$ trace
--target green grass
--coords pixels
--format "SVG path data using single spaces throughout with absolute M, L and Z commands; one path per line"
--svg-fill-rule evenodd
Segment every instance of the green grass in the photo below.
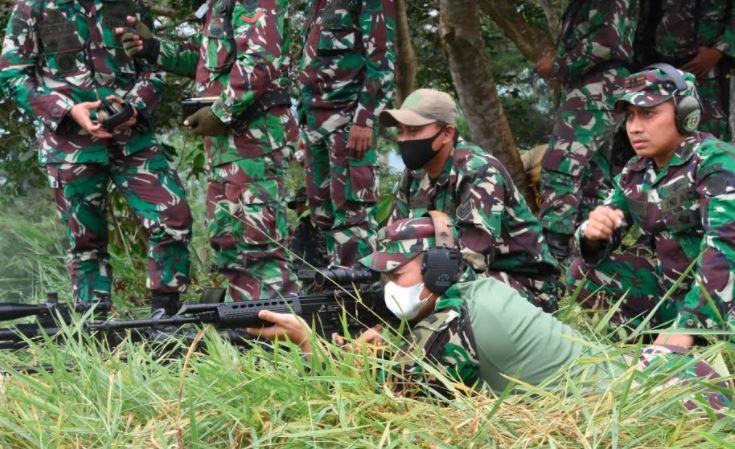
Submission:
M 286 344 L 271 351 L 258 348 L 243 353 L 211 333 L 206 334 L 207 353 L 180 346 L 175 357 L 149 351 L 142 345 L 127 342 L 112 351 L 94 340 L 73 338 L 62 346 L 47 341 L 22 351 L 0 351 L 0 369 L 12 372 L 0 381 L 0 447 L 17 448 L 207 448 L 211 447 L 296 448 L 731 448 L 735 447 L 735 411 L 729 410 L 721 420 L 694 394 L 707 386 L 700 382 L 671 387 L 664 382 L 675 373 L 674 369 L 645 378 L 632 369 L 601 387 L 595 380 L 569 374 L 575 367 L 557 374 L 561 387 L 555 389 L 521 386 L 512 394 L 475 393 L 453 384 L 437 372 L 440 381 L 456 394 L 453 399 L 401 397 L 379 381 L 379 372 L 388 362 L 366 350 L 350 353 L 323 342 L 311 365 Z M 0 270 L 0 300 L 42 299 L 46 291 L 55 290 L 68 300 L 68 280 L 63 258 L 63 229 L 57 221 L 46 195 L 29 207 L 8 206 L 0 219 L 0 246 L 6 262 Z M 116 247 L 112 257 L 116 278 L 133 287 L 115 292 L 119 314 L 142 313 L 128 301 L 131 296 L 139 303 L 142 294 L 138 255 Z M 568 300 L 560 316 L 600 344 L 610 344 L 604 317 L 587 315 Z M 735 347 L 720 343 L 698 352 L 704 360 L 722 359 L 732 372 L 735 363 Z M 192 299 L 198 287 L 213 282 L 202 261 L 197 261 Z M 194 250 L 206 261 L 207 250 L 200 223 L 195 234 Z M 634 355 L 641 347 L 617 345 L 607 353 L 612 358 L 619 353 Z M 687 411 L 681 399 L 694 395 L 701 404 L 695 411 Z M 47 364 L 49 369 L 26 375 L 13 369 Z M 577 363 L 585 366 L 597 361 L 589 357 Z

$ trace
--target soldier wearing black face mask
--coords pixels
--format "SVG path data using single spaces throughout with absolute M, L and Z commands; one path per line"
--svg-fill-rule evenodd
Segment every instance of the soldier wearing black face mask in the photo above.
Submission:
M 427 210 L 440 210 L 450 216 L 458 228 L 460 249 L 465 260 L 473 269 L 476 275 L 493 277 L 510 285 L 523 294 L 529 301 L 547 311 L 556 311 L 560 285 L 558 281 L 559 268 L 545 241 L 540 224 L 533 214 L 502 163 L 479 147 L 459 139 L 456 128 L 456 104 L 448 94 L 430 89 L 419 89 L 407 97 L 400 109 L 383 111 L 379 118 L 383 127 L 400 127 L 398 147 L 407 169 L 400 182 L 389 223 L 405 218 L 423 216 Z

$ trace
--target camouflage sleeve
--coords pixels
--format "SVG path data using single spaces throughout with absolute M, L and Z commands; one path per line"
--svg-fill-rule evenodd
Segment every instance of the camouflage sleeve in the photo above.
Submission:
M 512 197 L 512 186 L 497 167 L 489 164 L 482 169 L 475 171 L 469 171 L 459 182 L 459 197 L 457 203 L 455 222 L 460 236 L 459 241 L 460 249 L 464 260 L 468 261 L 476 272 L 484 272 L 495 259 L 495 249 L 497 245 L 497 237 L 501 235 L 503 218 L 507 203 L 515 202 Z
M 602 205 L 622 211 L 624 215 L 623 223 L 615 231 L 612 240 L 602 242 L 595 250 L 591 250 L 589 246 L 585 245 L 585 240 L 584 236 L 587 223 L 587 219 L 580 225 L 575 233 L 575 240 L 583 258 L 587 264 L 594 265 L 606 259 L 619 245 L 632 224 L 632 219 L 625 194 L 625 191 L 620 182 L 623 172 L 614 179 L 614 187 Z
M 726 55 L 731 57 L 735 57 L 735 0 L 730 0 L 728 6 L 729 10 L 727 23 L 725 23 L 722 32 L 716 40 L 712 47 Z
M 236 59 L 231 69 L 228 84 L 212 107 L 212 111 L 225 123 L 229 123 L 236 117 L 240 115 L 250 106 L 267 90 L 274 85 L 288 67 L 288 55 L 284 48 L 286 44 L 286 36 L 287 9 L 285 0 L 274 0 L 260 1 L 258 8 L 252 9 L 245 5 L 253 3 L 245 0 L 237 0 L 233 9 L 233 27 L 235 35 Z
M 560 80 L 567 80 L 586 73 L 599 64 L 612 60 L 628 61 L 637 24 L 636 15 L 638 0 L 602 0 L 590 2 L 590 6 L 581 8 L 588 13 L 583 27 L 571 25 L 574 29 L 566 31 L 571 34 L 572 39 L 568 39 L 562 36 L 553 65 L 553 77 Z
M 158 66 L 167 72 L 191 78 L 195 77 L 199 58 L 199 54 L 202 41 L 202 34 L 199 32 L 190 38 L 184 41 L 173 41 L 165 39 L 160 39 L 160 49 L 157 62 Z
M 373 128 L 377 115 L 392 101 L 395 89 L 394 73 L 395 57 L 393 47 L 393 37 L 395 26 L 395 9 L 394 0 L 363 0 L 359 23 L 362 39 L 362 47 L 365 52 L 365 58 L 366 68 L 364 84 L 358 98 L 358 103 L 353 121 L 356 125 Z
M 165 72 L 156 68 L 142 59 L 137 59 L 136 62 L 137 75 L 136 82 L 131 90 L 127 93 L 126 98 L 138 111 L 142 113 L 146 119 L 151 119 L 157 107 L 165 85 Z M 153 19 L 148 9 L 144 7 L 140 11 L 141 20 L 153 31 Z
M 7 25 L 2 52 L 0 56 L 0 86 L 6 96 L 15 98 L 20 107 L 34 119 L 38 119 L 48 128 L 55 131 L 70 109 L 74 106 L 74 102 L 68 97 L 52 90 L 37 79 L 35 68 L 39 53 L 38 44 L 35 32 L 35 21 L 32 11 L 34 6 L 32 1 L 17 1 Z
M 729 321 L 731 325 L 735 325 L 735 315 L 733 295 L 735 276 L 735 223 L 732 218 L 735 214 L 735 160 L 730 152 L 718 151 L 704 160 L 700 165 L 695 187 L 701 199 L 700 209 L 704 231 L 696 268 L 694 285 L 679 306 L 679 312 L 675 323 L 675 327 L 694 328 L 720 328 Z

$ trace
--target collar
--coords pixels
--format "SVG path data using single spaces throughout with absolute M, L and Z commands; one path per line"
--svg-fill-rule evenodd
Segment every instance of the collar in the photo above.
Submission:
M 460 312 L 462 303 L 461 292 L 462 290 L 461 283 L 455 283 L 446 290 L 437 300 L 434 308 L 434 312 L 446 309 L 451 309 Z

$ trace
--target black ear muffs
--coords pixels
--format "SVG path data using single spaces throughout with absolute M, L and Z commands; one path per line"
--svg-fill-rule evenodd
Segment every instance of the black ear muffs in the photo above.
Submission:
M 694 95 L 679 95 L 680 92 L 685 92 L 687 88 L 686 82 L 678 70 L 669 64 L 658 63 L 647 66 L 644 70 L 658 69 L 663 71 L 666 75 L 668 80 L 675 84 L 676 90 L 674 97 L 674 102 L 676 113 L 676 126 L 680 133 L 685 134 L 691 134 L 697 130 L 701 117 L 701 104 L 695 90 Z
M 425 253 L 421 268 L 424 284 L 429 290 L 437 294 L 441 295 L 452 285 L 458 281 L 462 258 L 460 253 L 455 247 L 454 237 L 449 226 L 449 219 L 446 214 L 438 211 L 428 211 L 433 223 L 436 243 L 435 247 L 429 248 Z

